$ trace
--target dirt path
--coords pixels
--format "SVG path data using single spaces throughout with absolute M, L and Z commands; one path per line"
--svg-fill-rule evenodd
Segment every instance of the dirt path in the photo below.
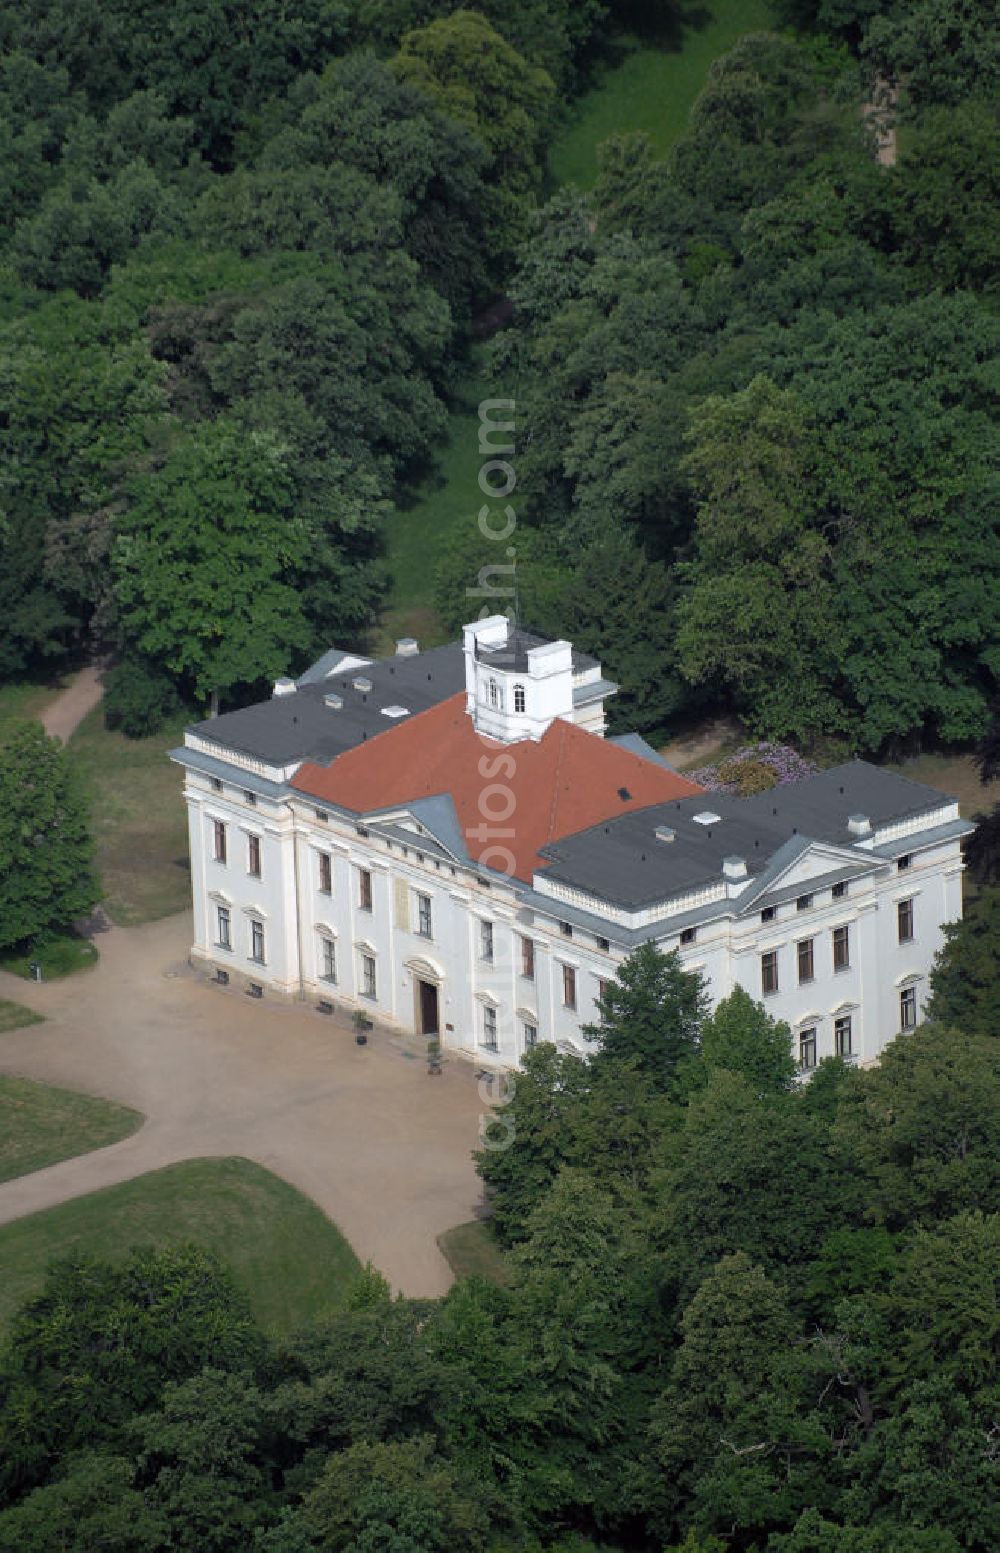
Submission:
M 898 151 L 896 127 L 896 111 L 898 100 L 898 89 L 896 84 L 880 76 L 874 81 L 872 99 L 862 106 L 862 116 L 870 122 L 874 131 L 876 160 L 880 166 L 891 167 L 895 165 Z
M 102 668 L 95 666 L 88 666 L 75 674 L 65 689 L 59 692 L 41 713 L 41 720 L 47 734 L 66 743 L 79 725 L 92 709 L 98 705 L 103 695 Z
M 722 750 L 738 742 L 742 736 L 742 730 L 736 721 L 727 717 L 719 717 L 701 725 L 687 733 L 679 736 L 659 750 L 660 755 L 679 771 L 703 765 Z
M 312 1198 L 339 1226 L 363 1262 L 370 1258 L 397 1288 L 411 1295 L 438 1295 L 450 1285 L 451 1273 L 435 1242 L 440 1232 L 473 1217 L 482 1195 L 471 1159 L 483 1107 L 471 1066 L 453 1060 L 434 1080 L 386 1034 L 375 1032 L 366 1048 L 357 1047 L 346 1021 L 248 999 L 202 983 L 185 966 L 191 920 L 187 913 L 142 927 L 112 930 L 100 936 L 101 961 L 95 969 L 64 981 L 34 985 L 0 972 L 0 997 L 11 997 L 46 1014 L 47 1024 L 0 1035 L 0 1069 L 120 1101 L 141 1110 L 148 1119 L 139 1132 L 115 1145 L 0 1185 L 0 1224 L 187 1157 L 241 1155 L 269 1168 Z

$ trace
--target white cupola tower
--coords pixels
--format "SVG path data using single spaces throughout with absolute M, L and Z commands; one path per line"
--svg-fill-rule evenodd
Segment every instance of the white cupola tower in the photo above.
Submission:
M 603 697 L 617 688 L 602 679 L 599 664 L 586 657 L 577 662 L 569 641 L 548 641 L 512 626 L 505 615 L 496 615 L 463 627 L 467 707 L 478 731 L 505 744 L 525 739 L 539 740 L 553 721 L 559 717 L 604 734 Z

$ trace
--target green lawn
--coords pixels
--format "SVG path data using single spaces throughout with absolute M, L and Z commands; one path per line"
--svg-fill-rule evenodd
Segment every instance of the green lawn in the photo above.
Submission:
M 0 1227 L 0 1326 L 20 1303 L 39 1289 L 49 1260 L 80 1250 L 111 1261 L 139 1245 L 168 1246 L 192 1241 L 216 1252 L 248 1296 L 258 1319 L 267 1330 L 284 1335 L 339 1303 L 346 1288 L 360 1270 L 357 1258 L 337 1229 L 311 1201 L 265 1169 L 239 1157 L 186 1161 Z
M 105 729 L 102 710 L 98 707 L 85 719 L 67 746 L 82 773 L 90 796 L 97 849 L 97 866 L 103 883 L 105 908 L 114 922 L 127 926 L 153 920 L 184 909 L 190 902 L 187 825 L 180 770 L 166 759 L 166 752 L 183 740 L 181 721 L 152 738 L 129 739 L 119 732 Z
M 144 1119 L 140 1113 L 115 1103 L 22 1078 L 0 1075 L 0 1182 L 31 1173 L 46 1166 L 114 1143 L 138 1129 Z M 25 1009 L 28 1024 L 37 1018 Z
M 30 1026 L 44 1021 L 44 1016 L 18 1003 L 4 999 L 0 999 L 0 1033 L 5 1033 L 21 1028 Z
M 768 0 L 707 0 L 688 12 L 695 20 L 685 26 L 674 46 L 664 46 L 630 35 L 621 40 L 621 59 L 604 69 L 592 88 L 570 110 L 568 120 L 552 146 L 548 165 L 553 187 L 572 182 L 583 188 L 592 187 L 597 175 L 597 147 L 612 134 L 642 130 L 652 137 L 660 156 L 664 156 L 686 127 L 690 109 L 705 81 L 711 63 L 745 33 L 774 26 Z
M 20 721 L 38 717 L 45 706 L 55 696 L 59 685 L 18 684 L 0 686 L 0 744 L 4 743 L 14 726 Z
M 477 1276 L 499 1284 L 507 1284 L 510 1279 L 510 1270 L 503 1253 L 486 1221 L 471 1221 L 448 1230 L 438 1237 L 438 1245 L 457 1278 Z
M 399 504 L 386 525 L 386 547 L 393 580 L 382 621 L 382 638 L 375 644 L 378 651 L 391 651 L 393 639 L 406 635 L 416 636 L 422 647 L 437 645 L 449 639 L 439 626 L 433 607 L 434 570 L 442 547 L 464 525 L 474 525 L 483 498 L 477 481 L 483 460 L 479 450 L 479 405 L 482 399 L 497 392 L 482 375 L 486 353 L 481 349 L 474 351 L 468 371 L 458 385 L 445 440 L 436 451 L 435 466 L 415 494 L 399 496 Z

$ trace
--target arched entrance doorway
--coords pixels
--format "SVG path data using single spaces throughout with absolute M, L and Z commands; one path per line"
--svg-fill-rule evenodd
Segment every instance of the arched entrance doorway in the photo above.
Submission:
M 414 997 L 414 1028 L 417 1033 L 428 1037 L 440 1035 L 441 1026 L 441 988 L 443 981 L 443 972 L 433 961 L 417 959 L 407 963 L 413 979 Z

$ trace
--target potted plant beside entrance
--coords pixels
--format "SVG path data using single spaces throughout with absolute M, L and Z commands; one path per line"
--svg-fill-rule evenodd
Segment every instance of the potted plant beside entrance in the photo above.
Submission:
M 355 1033 L 355 1040 L 358 1045 L 366 1045 L 368 1037 L 367 1032 L 373 1028 L 373 1023 L 369 1016 L 361 1010 L 356 1010 L 352 1017 Z
M 428 1058 L 428 1073 L 433 1076 L 442 1073 L 441 1050 L 440 1039 L 436 1034 L 428 1038 L 427 1054 Z

